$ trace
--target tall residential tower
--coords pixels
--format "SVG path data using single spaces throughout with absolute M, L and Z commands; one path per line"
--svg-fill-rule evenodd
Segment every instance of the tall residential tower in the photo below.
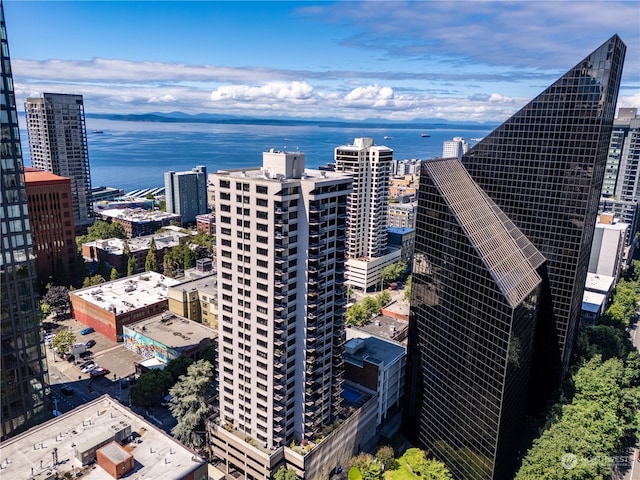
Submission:
M 197 215 L 207 213 L 207 174 L 206 167 L 202 166 L 197 166 L 190 171 L 178 172 L 172 171 L 164 173 L 165 185 L 166 212 L 179 214 L 183 224 L 194 223 Z
M 218 264 L 219 400 L 220 424 L 261 446 L 271 449 L 317 438 L 337 417 L 342 389 L 345 291 L 344 278 L 346 211 L 352 180 L 344 174 L 304 170 L 305 154 L 270 150 L 263 155 L 263 168 L 220 171 L 210 177 L 214 184 L 217 215 L 216 231 Z M 223 428 L 212 439 L 213 452 L 238 467 L 237 453 L 231 446 Z M 263 478 L 260 474 L 244 470 L 257 478 Z M 261 460 L 247 460 L 248 464 L 254 465 Z
M 2 234 L 2 252 L 0 259 L 1 292 L 0 298 L 1 328 L 0 334 L 1 348 L 0 388 L 1 440 L 46 420 L 53 415 L 48 393 L 48 378 L 46 358 L 41 336 L 40 310 L 34 286 L 35 271 L 25 185 L 17 115 L 3 7 L 0 3 L 1 78 L 2 83 L 0 109 L 1 136 L 0 141 L 1 165 L 0 221 Z
M 384 146 L 376 146 L 372 138 L 356 138 L 353 144 L 340 146 L 335 149 L 336 172 L 350 173 L 353 177 L 353 191 L 349 198 L 347 213 L 348 218 L 347 225 L 347 283 L 356 288 L 365 291 L 380 284 L 382 269 L 401 258 L 397 250 L 389 251 L 387 244 L 387 226 L 389 195 L 389 183 L 393 159 L 393 150 Z
M 94 221 L 92 208 L 91 181 L 83 99 L 82 95 L 44 93 L 42 97 L 28 98 L 25 105 L 27 126 L 32 166 L 38 169 L 48 171 L 60 176 L 70 178 L 72 195 L 75 226 L 78 232 L 84 232 Z

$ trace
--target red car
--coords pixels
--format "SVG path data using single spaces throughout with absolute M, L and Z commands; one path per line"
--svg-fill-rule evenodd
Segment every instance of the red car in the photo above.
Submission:
M 90 378 L 94 378 L 106 375 L 110 373 L 109 369 L 98 367 L 90 372 Z

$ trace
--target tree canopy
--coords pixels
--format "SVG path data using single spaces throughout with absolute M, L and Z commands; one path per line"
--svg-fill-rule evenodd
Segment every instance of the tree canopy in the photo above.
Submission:
M 57 316 L 67 314 L 71 307 L 71 305 L 68 288 L 61 286 L 51 286 L 42 298 L 42 302 L 48 305 L 50 312 Z
M 65 353 L 69 351 L 76 341 L 76 336 L 72 330 L 68 329 L 62 329 L 56 333 L 52 340 L 52 344 L 55 349 L 60 353 Z
M 82 244 L 100 239 L 118 238 L 122 239 L 126 238 L 126 233 L 123 226 L 116 222 L 105 222 L 97 219 L 92 225 L 88 227 L 87 234 L 77 237 L 76 241 L 79 249 L 81 249 Z
M 151 407 L 158 401 L 166 390 L 172 385 L 173 381 L 171 374 L 163 370 L 153 370 L 140 376 L 136 383 L 131 386 L 130 394 L 132 403 L 135 405 L 145 407 Z
M 176 438 L 187 446 L 196 449 L 202 447 L 205 442 L 204 432 L 205 428 L 204 422 L 211 412 L 211 407 L 206 400 L 206 394 L 210 387 L 214 372 L 212 364 L 205 360 L 200 360 L 188 366 L 186 375 L 181 376 L 179 380 L 169 391 L 173 397 L 173 401 L 170 406 L 171 411 L 178 423 L 172 428 L 171 432 Z

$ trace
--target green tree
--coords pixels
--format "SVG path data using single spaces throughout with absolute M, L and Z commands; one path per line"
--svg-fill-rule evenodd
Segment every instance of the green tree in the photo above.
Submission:
M 427 460 L 425 456 L 425 452 L 417 448 L 409 448 L 405 453 L 402 458 L 413 472 L 418 474 L 422 472 L 426 469 L 427 465 Z
M 217 353 L 215 344 L 211 344 L 202 351 L 201 355 L 201 359 L 204 360 L 209 361 L 214 367 L 217 361 Z
M 45 294 L 42 298 L 42 302 L 48 305 L 50 312 L 56 316 L 65 316 L 70 311 L 71 305 L 69 291 L 65 286 L 50 286 Z
M 169 390 L 174 399 L 170 407 L 172 413 L 178 422 L 172 429 L 170 433 L 187 446 L 196 449 L 201 447 L 205 444 L 204 431 L 206 418 L 211 414 L 211 407 L 206 400 L 206 394 L 210 387 L 214 372 L 210 362 L 199 360 L 188 367 L 187 375 L 181 376 L 179 381 Z
M 178 381 L 180 377 L 187 374 L 188 368 L 194 361 L 189 357 L 184 356 L 180 356 L 171 360 L 167 365 L 164 370 L 170 374 L 172 378 L 174 383 Z
M 127 265 L 127 276 L 130 276 L 136 273 L 137 269 L 137 265 L 135 256 L 131 256 L 128 258 Z
M 163 370 L 154 370 L 140 376 L 136 383 L 131 386 L 130 393 L 132 404 L 143 407 L 151 407 L 160 399 L 163 393 L 172 385 L 173 381 L 171 375 Z
M 450 472 L 446 467 L 445 464 L 439 461 L 431 459 L 426 461 L 425 469 L 421 473 L 421 477 L 426 480 L 452 480 L 452 476 Z
M 353 305 L 346 309 L 345 314 L 345 320 L 348 325 L 359 326 L 363 325 L 370 317 L 367 311 L 362 304 L 358 303 Z
M 150 247 L 146 257 L 145 266 L 145 271 L 153 271 L 157 273 L 158 269 L 157 250 L 154 238 L 152 238 Z
M 378 302 L 375 298 L 369 297 L 365 297 L 361 303 L 361 304 L 367 313 L 368 319 L 369 319 L 374 315 L 378 314 L 380 311 L 380 306 Z
M 76 337 L 72 330 L 68 329 L 62 329 L 56 333 L 52 340 L 52 344 L 55 349 L 59 353 L 63 354 L 69 352 L 76 341 Z
M 112 268 L 111 271 L 110 276 L 110 280 L 112 281 L 118 279 L 118 271 L 115 269 L 117 268 Z
M 383 308 L 391 302 L 392 298 L 391 299 L 391 295 L 388 290 L 387 292 L 386 290 L 378 294 L 376 297 L 379 306 L 379 310 Z
M 393 448 L 387 445 L 381 447 L 377 450 L 375 455 L 376 459 L 380 462 L 383 467 L 385 471 L 391 469 L 396 464 L 395 458 L 395 454 Z
M 404 300 L 410 303 L 411 295 L 412 279 L 412 275 L 409 275 L 405 285 L 404 296 Z
M 281 466 L 274 474 L 273 476 L 273 480 L 296 480 L 297 476 L 294 470 L 286 468 L 285 466 Z
M 358 468 L 363 480 L 381 480 L 383 476 L 382 473 L 382 464 L 376 460 L 374 456 L 368 453 L 362 453 L 352 459 L 352 468 Z
M 104 283 L 104 278 L 100 275 L 94 275 L 90 277 L 85 277 L 82 286 L 84 288 L 97 285 L 101 283 Z
M 100 239 L 119 238 L 123 239 L 126 238 L 126 233 L 123 226 L 116 222 L 105 222 L 100 220 L 96 220 L 93 225 L 89 226 L 86 235 L 78 236 L 76 240 L 80 252 L 83 244 Z

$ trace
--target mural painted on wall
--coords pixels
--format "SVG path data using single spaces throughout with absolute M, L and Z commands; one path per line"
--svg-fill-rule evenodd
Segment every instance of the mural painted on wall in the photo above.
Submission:
M 178 352 L 173 349 L 168 348 L 164 345 L 151 339 L 140 333 L 130 328 L 124 327 L 123 329 L 124 343 L 125 347 L 134 352 L 139 354 L 145 358 L 150 358 L 154 357 L 159 359 L 166 363 L 179 356 Z

